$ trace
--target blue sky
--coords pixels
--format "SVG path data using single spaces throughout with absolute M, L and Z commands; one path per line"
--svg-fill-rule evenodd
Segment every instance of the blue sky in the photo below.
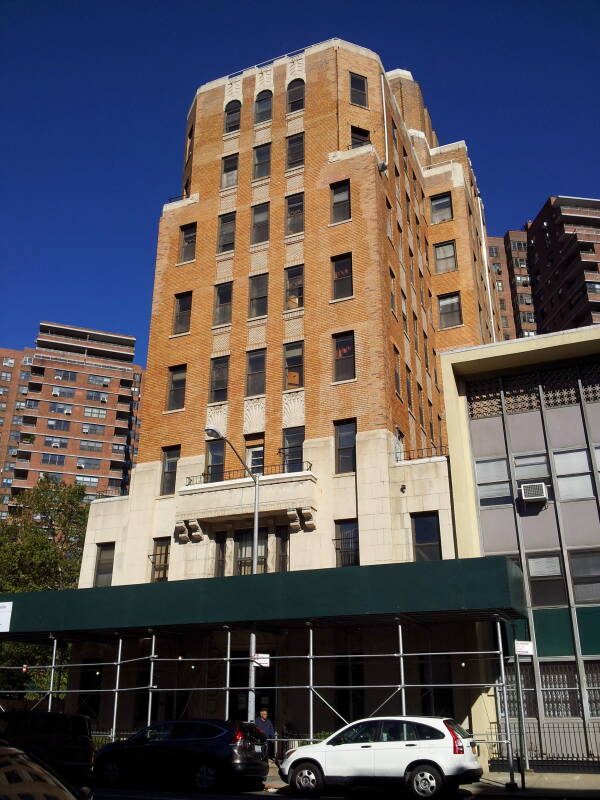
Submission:
M 533 217 L 550 194 L 600 197 L 598 76 L 598 40 L 600 5 L 596 0 L 504 0 L 404 2 L 400 0 L 304 2 L 166 0 L 3 0 L 0 36 L 3 112 L 0 146 L 3 157 L 3 198 L 0 218 L 2 287 L 0 302 L 0 346 L 20 348 L 32 344 L 40 319 L 129 333 L 138 337 L 137 362 L 145 363 L 158 220 L 164 200 L 179 193 L 184 120 L 195 90 L 200 83 L 336 35 L 378 51 L 387 69 L 408 68 L 421 85 L 441 144 L 466 138 L 486 207 L 489 233 L 499 234 Z

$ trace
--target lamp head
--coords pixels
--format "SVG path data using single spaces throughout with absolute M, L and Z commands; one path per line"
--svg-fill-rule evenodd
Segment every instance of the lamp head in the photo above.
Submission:
M 214 439 L 220 439 L 224 437 L 219 430 L 213 427 L 207 426 L 205 429 L 205 433 L 209 438 Z

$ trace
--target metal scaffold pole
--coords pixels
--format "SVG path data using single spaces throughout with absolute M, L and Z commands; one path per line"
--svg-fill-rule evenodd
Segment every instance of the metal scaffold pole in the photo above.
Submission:
M 113 707 L 113 717 L 111 733 L 111 741 L 115 741 L 116 735 L 116 728 L 118 709 L 119 688 L 120 680 L 120 673 L 122 653 L 122 638 L 119 636 L 118 643 L 116 667 L 115 683 Z
M 226 632 L 226 661 L 225 690 L 225 719 L 229 720 L 230 698 L 230 684 L 231 654 L 231 632 L 228 626 L 225 626 Z
M 400 679 L 401 685 L 401 704 L 402 714 L 406 715 L 406 699 L 405 682 L 404 661 L 403 632 L 401 623 L 398 623 L 398 632 L 399 654 Z
M 308 656 L 309 664 L 309 737 L 312 742 L 314 736 L 314 694 L 313 690 L 314 684 L 314 633 L 311 623 L 308 623 L 309 641 L 309 652 Z
M 48 695 L 48 711 L 52 711 L 53 696 L 54 684 L 55 670 L 57 650 L 57 639 L 53 636 L 53 643 L 52 662 L 50 672 L 49 688 Z
M 149 673 L 148 696 L 147 723 L 150 726 L 152 719 L 152 713 L 154 673 L 154 667 L 156 656 L 156 638 L 155 634 L 152 634 L 151 644 L 150 665 Z
M 509 719 L 508 700 L 506 685 L 506 678 L 502 637 L 501 623 L 499 617 L 496 620 L 496 631 L 498 644 L 499 662 L 501 681 L 502 703 L 502 714 L 507 750 L 507 756 L 510 778 L 506 788 L 512 790 L 516 789 L 517 785 L 514 779 L 514 767 L 513 752 Z

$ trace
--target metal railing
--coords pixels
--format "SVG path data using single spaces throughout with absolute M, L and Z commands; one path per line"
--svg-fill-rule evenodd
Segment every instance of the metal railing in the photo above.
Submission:
M 587 737 L 582 721 L 571 720 L 540 721 L 533 719 L 527 719 L 524 726 L 524 735 L 530 762 L 588 762 L 600 764 L 600 721 L 587 721 Z M 511 718 L 510 725 L 516 754 L 521 756 L 517 720 Z M 501 746 L 491 745 L 490 750 L 490 758 L 499 760 L 503 759 Z
M 426 458 L 446 456 L 448 455 L 448 448 L 445 446 L 433 446 L 435 447 L 398 451 L 396 455 L 396 460 L 399 461 L 413 460 Z
M 234 470 L 220 471 L 215 469 L 206 471 L 200 475 L 190 476 L 186 478 L 186 486 L 208 483 L 215 483 L 248 477 L 247 472 L 243 469 L 239 468 Z M 290 464 L 284 462 L 277 464 L 264 466 L 259 473 L 261 476 L 282 474 L 289 474 L 297 472 L 304 472 L 312 470 L 312 463 L 307 461 L 293 463 L 299 463 L 301 469 L 290 469 Z

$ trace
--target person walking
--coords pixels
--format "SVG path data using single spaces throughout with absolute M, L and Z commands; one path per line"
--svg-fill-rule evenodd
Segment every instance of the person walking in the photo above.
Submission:
M 268 717 L 268 709 L 263 707 L 259 712 L 259 716 L 255 719 L 254 724 L 268 740 L 268 752 L 269 758 L 273 759 L 275 751 L 275 743 L 276 733 L 272 722 Z

